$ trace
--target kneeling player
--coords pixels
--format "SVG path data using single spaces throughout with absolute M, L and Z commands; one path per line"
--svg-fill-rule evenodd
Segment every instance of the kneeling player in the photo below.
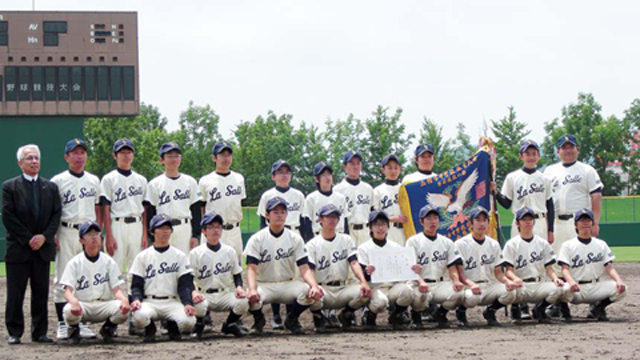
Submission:
M 456 311 L 456 315 L 459 327 L 468 327 L 466 309 L 481 305 L 488 305 L 482 315 L 490 326 L 497 326 L 496 312 L 501 308 L 514 302 L 516 298 L 516 290 L 519 286 L 505 276 L 502 270 L 503 260 L 502 253 L 499 243 L 486 235 L 489 224 L 489 215 L 487 210 L 481 206 L 477 206 L 470 211 L 469 216 L 473 231 L 455 242 L 463 258 L 463 265 L 458 267 L 461 271 L 461 281 L 470 288 L 465 291 L 465 299 L 463 303 Z
M 262 304 L 281 303 L 290 305 L 285 321 L 285 327 L 294 334 L 303 334 L 304 332 L 298 319 L 302 312 L 322 298 L 323 292 L 318 286 L 308 264 L 308 256 L 302 237 L 285 227 L 288 212 L 287 203 L 282 197 L 273 197 L 266 204 L 266 217 L 270 226 L 259 231 L 249 239 L 244 252 L 247 264 L 248 296 L 250 304 L 250 311 L 254 318 L 253 333 L 261 334 L 266 323 L 262 308 Z M 296 267 L 298 267 L 302 281 L 297 279 Z
M 362 314 L 362 321 L 365 328 L 370 329 L 375 328 L 377 316 L 389 307 L 393 308 L 392 312 L 389 317 L 389 323 L 396 329 L 402 329 L 409 325 L 410 320 L 406 313 L 407 308 L 413 301 L 413 289 L 405 282 L 398 282 L 396 283 L 385 283 L 373 285 L 370 302 L 367 309 Z M 358 248 L 358 260 L 365 272 L 367 280 L 371 280 L 370 276 L 375 272 L 375 265 L 370 262 L 370 253 L 376 249 L 388 249 L 400 247 L 402 246 L 386 238 L 389 230 L 389 217 L 385 211 L 374 211 L 370 212 L 368 225 L 371 230 L 371 239 L 362 244 Z
M 503 251 L 504 263 L 506 270 L 506 276 L 515 283 L 523 286 L 517 289 L 517 298 L 512 307 L 512 317 L 517 324 L 522 318 L 520 309 L 517 305 L 524 303 L 535 303 L 534 316 L 540 323 L 549 323 L 545 310 L 550 304 L 555 304 L 562 295 L 564 282 L 557 276 L 552 266 L 555 262 L 554 253 L 548 241 L 534 234 L 535 220 L 535 213 L 533 209 L 528 207 L 524 207 L 517 210 L 515 217 L 515 223 L 520 233 L 508 241 Z M 552 281 L 546 281 L 544 273 Z
M 195 274 L 195 283 L 201 292 L 193 291 L 192 295 L 196 311 L 197 322 L 195 328 L 195 334 L 201 339 L 204 328 L 204 318 L 207 310 L 216 311 L 229 311 L 229 315 L 222 327 L 222 332 L 239 337 L 247 335 L 247 331 L 238 324 L 238 320 L 249 311 L 249 304 L 244 292 L 241 273 L 242 269 L 237 260 L 237 255 L 231 246 L 220 243 L 224 224 L 222 216 L 214 212 L 205 214 L 200 224 L 201 230 L 207 241 L 194 249 L 189 254 L 189 263 Z
M 127 296 L 120 288 L 124 281 L 116 262 L 106 254 L 99 252 L 102 248 L 101 230 L 98 224 L 92 221 L 88 221 L 81 224 L 79 230 L 80 242 L 83 246 L 84 252 L 73 257 L 67 265 L 60 281 L 60 285 L 64 287 L 64 296 L 67 302 L 63 309 L 64 322 L 69 326 L 69 341 L 76 345 L 80 340 L 79 322 L 105 322 L 99 332 L 106 344 L 112 342 L 117 325 L 127 321 L 130 308 Z
M 464 297 L 464 285 L 459 281 L 458 265 L 462 265 L 462 259 L 459 251 L 453 241 L 437 233 L 440 221 L 440 215 L 437 208 L 427 204 L 420 211 L 419 216 L 424 232 L 408 238 L 406 246 L 414 249 L 417 259 L 417 264 L 413 267 L 420 277 L 413 285 L 414 295 L 411 314 L 414 326 L 418 328 L 423 328 L 421 312 L 428 306 L 429 302 L 441 305 L 434 314 L 439 327 L 448 327 L 447 312 L 455 309 L 462 304 Z
M 193 282 L 192 268 L 188 265 L 187 257 L 184 253 L 169 244 L 172 233 L 171 218 L 165 214 L 157 214 L 150 221 L 150 231 L 155 239 L 153 246 L 146 249 L 139 253 L 134 260 L 131 271 L 132 275 L 131 291 L 133 300 L 131 304 L 133 323 L 139 329 L 145 329 L 144 342 L 155 342 L 156 328 L 153 321 L 163 320 L 167 321 L 167 329 L 171 340 L 181 340 L 181 333 L 189 333 L 194 326 L 196 321 L 192 298 Z
M 615 257 L 605 241 L 591 236 L 594 220 L 594 216 L 591 210 L 585 208 L 577 211 L 574 217 L 578 236 L 564 243 L 561 248 L 558 257 L 558 262 L 562 268 L 562 274 L 566 281 L 564 297 L 561 301 L 577 304 L 585 303 L 590 304 L 589 318 L 594 318 L 600 321 L 608 321 L 606 307 L 612 303 L 621 300 L 627 293 L 627 287 L 613 266 L 613 261 Z M 562 315 L 567 320 L 571 320 L 570 312 Z M 600 279 L 605 271 L 610 279 Z
M 320 208 L 318 215 L 322 229 L 321 233 L 306 244 L 309 255 L 309 265 L 314 271 L 316 281 L 322 287 L 324 294 L 321 302 L 317 302 L 311 306 L 316 332 L 325 332 L 327 325 L 327 318 L 322 314 L 322 309 L 344 309 L 338 317 L 343 328 L 349 328 L 355 319 L 354 311 L 362 307 L 368 302 L 371 295 L 371 290 L 359 264 L 357 258 L 357 251 L 352 238 L 348 235 L 336 232 L 341 213 L 339 209 L 333 204 L 327 204 Z M 347 285 L 346 283 L 349 278 L 349 266 L 361 285 Z

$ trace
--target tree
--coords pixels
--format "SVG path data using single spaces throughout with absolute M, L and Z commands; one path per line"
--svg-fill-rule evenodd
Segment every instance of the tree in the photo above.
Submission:
M 303 121 L 297 130 L 294 131 L 292 140 L 294 145 L 294 152 L 288 160 L 292 167 L 292 186 L 306 194 L 310 193 L 316 189 L 313 171 L 315 164 L 321 161 L 326 161 L 326 152 L 322 142 L 324 136 L 315 125 L 308 125 Z
M 437 125 L 434 121 L 428 118 L 424 117 L 420 133 L 420 143 L 427 143 L 433 145 L 435 152 L 435 159 L 433 171 L 437 173 L 440 173 L 454 167 L 456 163 L 450 141 L 444 139 L 442 135 L 442 126 Z
M 640 194 L 640 108 L 640 99 L 634 99 L 629 108 L 630 109 L 625 110 L 625 115 L 623 119 L 624 127 L 628 129 L 626 138 L 627 146 L 627 151 L 622 158 L 622 170 L 628 174 L 628 181 L 626 185 L 629 194 Z
M 516 112 L 512 106 L 508 108 L 509 112 L 507 116 L 497 121 L 491 120 L 491 124 L 490 129 L 493 134 L 496 148 L 497 158 L 496 182 L 500 186 L 508 173 L 521 167 L 522 163 L 519 157 L 519 152 L 520 146 L 530 132 L 525 123 L 516 120 Z
M 456 136 L 453 142 L 452 151 L 453 156 L 455 165 L 461 163 L 472 156 L 477 150 L 477 146 L 474 146 L 471 142 L 470 136 L 466 132 L 466 126 L 462 123 L 458 123 L 456 127 L 457 131 Z
M 327 147 L 327 157 L 324 161 L 329 161 L 334 171 L 334 181 L 337 182 L 346 175 L 342 167 L 342 156 L 349 150 L 361 151 L 364 145 L 363 135 L 365 131 L 364 125 L 361 120 L 355 118 L 351 113 L 346 120 L 341 120 L 333 121 L 329 118 L 325 123 L 325 130 L 322 137 L 323 142 Z M 372 159 L 364 158 L 363 163 L 370 161 Z

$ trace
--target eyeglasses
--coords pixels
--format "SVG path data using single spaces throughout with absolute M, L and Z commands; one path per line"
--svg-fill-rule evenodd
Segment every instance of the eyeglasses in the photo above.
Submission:
M 165 154 L 164 156 L 165 158 L 176 159 L 181 158 L 181 154 Z
M 382 228 L 390 226 L 385 222 L 376 222 L 371 225 L 371 227 L 376 228 Z
M 279 170 L 274 173 L 277 175 L 291 175 L 291 172 L 289 171 L 283 170 L 285 171 L 281 170 Z
M 221 230 L 224 228 L 220 225 L 207 225 L 203 228 L 206 230 L 207 229 L 217 230 Z

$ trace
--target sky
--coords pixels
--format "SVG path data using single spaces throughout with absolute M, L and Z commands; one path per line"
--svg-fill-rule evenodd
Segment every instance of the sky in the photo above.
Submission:
M 327 119 L 344 119 L 350 114 L 361 119 L 368 118 L 378 105 L 404 109 L 402 120 L 408 131 L 417 133 L 425 116 L 442 125 L 445 138 L 455 137 L 456 123 L 463 122 L 474 141 L 480 136 L 483 120 L 497 120 L 507 115 L 509 106 L 514 106 L 518 120 L 528 124 L 533 139 L 543 141 L 543 123 L 561 116 L 562 107 L 577 102 L 578 92 L 591 92 L 602 106 L 604 115 L 622 116 L 634 98 L 640 98 L 640 21 L 640 1 L 523 1 L 503 0 L 405 1 L 291 0 L 257 1 L 74 0 L 36 0 L 36 11 L 138 11 L 139 30 L 140 92 L 142 102 L 156 106 L 169 121 L 169 129 L 177 129 L 179 116 L 192 99 L 196 105 L 210 105 L 220 116 L 221 133 L 227 139 L 240 121 L 250 121 L 272 109 L 276 114 L 292 114 L 295 125 L 303 121 L 322 127 Z M 32 0 L 4 0 L 2 10 L 32 10 Z

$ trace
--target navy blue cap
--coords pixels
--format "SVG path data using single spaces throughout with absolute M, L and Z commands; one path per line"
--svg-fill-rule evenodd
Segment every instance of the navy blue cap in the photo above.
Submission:
M 376 220 L 380 218 L 385 219 L 388 223 L 389 221 L 389 217 L 387 213 L 385 211 L 381 210 L 381 211 L 374 210 L 370 212 L 368 222 L 370 224 L 374 222 Z
M 358 151 L 352 150 L 350 150 L 343 154 L 342 163 L 344 165 L 345 165 L 355 157 L 358 157 L 362 162 L 362 157 L 360 153 Z
M 557 143 L 557 147 L 560 148 L 564 145 L 564 144 L 569 143 L 573 144 L 574 146 L 578 146 L 578 144 L 577 140 L 575 136 L 570 134 L 564 134 L 558 139 Z
M 525 206 L 516 211 L 515 218 L 516 216 L 516 220 L 520 220 L 527 216 L 527 215 L 533 217 L 531 218 L 535 218 L 535 213 L 532 208 Z
M 469 213 L 469 218 L 472 219 L 477 219 L 481 214 L 485 214 L 485 216 L 489 217 L 489 212 L 484 207 L 480 206 L 476 206 L 476 207 L 472 209 Z
M 91 230 L 93 229 L 101 233 L 101 229 L 97 222 L 91 221 L 85 221 L 80 225 L 79 230 L 79 237 L 81 238 L 85 235 Z
M 271 172 L 272 176 L 276 172 L 282 167 L 287 167 L 291 172 L 291 167 L 289 163 L 285 160 L 278 160 L 272 165 Z
M 578 210 L 574 215 L 574 221 L 578 221 L 581 217 L 585 217 L 585 216 L 589 218 L 593 221 L 594 221 L 594 217 L 593 213 L 590 209 L 586 208 L 585 208 Z
M 435 154 L 435 151 L 432 145 L 427 143 L 425 143 L 417 146 L 414 153 L 415 156 L 418 157 L 426 152 L 431 152 L 429 153 Z
M 529 140 L 525 140 L 521 145 L 520 150 L 520 154 L 523 154 L 528 148 L 533 147 L 539 152 L 540 152 L 540 149 L 538 143 L 532 140 L 528 139 Z
M 333 214 L 335 214 L 339 216 L 342 214 L 339 208 L 333 204 L 326 204 L 320 208 L 317 214 L 317 216 L 321 217 L 326 216 Z
M 149 231 L 151 231 L 162 226 L 167 224 L 172 227 L 171 220 L 172 220 L 170 216 L 166 214 L 157 214 L 151 219 L 149 227 Z
M 233 153 L 233 149 L 231 144 L 225 141 L 223 141 L 215 144 L 213 148 L 213 155 L 216 155 L 224 151 L 224 150 L 228 150 L 232 153 Z
M 200 224 L 201 227 L 208 225 L 217 220 L 218 221 L 222 224 L 224 224 L 224 222 L 222 216 L 214 211 L 207 213 L 202 217 Z
M 279 206 L 284 206 L 286 210 L 287 208 L 288 210 L 288 205 L 287 201 L 283 198 L 279 196 L 277 196 L 268 200 L 266 207 L 266 211 L 268 212 L 274 209 Z
M 117 153 L 124 148 L 128 148 L 132 150 L 132 151 L 136 151 L 135 150 L 134 146 L 131 140 L 127 138 L 123 138 L 116 141 L 113 146 L 113 153 Z
M 386 155 L 382 160 L 382 166 L 384 167 L 390 161 L 396 161 L 400 166 L 400 161 L 398 157 L 394 154 L 388 154 L 390 155 Z
M 429 204 L 426 205 L 420 209 L 419 214 L 419 218 L 421 219 L 425 218 L 428 214 L 432 213 L 436 213 L 440 218 L 440 213 L 437 207 L 433 205 Z
M 318 163 L 314 166 L 314 176 L 319 176 L 323 171 L 327 169 L 332 173 L 333 173 L 333 170 L 331 166 L 327 163 L 323 161 Z
M 84 148 L 85 151 L 89 150 L 88 149 L 84 141 L 76 138 L 68 141 L 65 146 L 65 154 L 67 154 L 74 150 L 75 148 L 80 147 Z
M 181 154 L 182 152 L 180 148 L 177 143 L 173 142 L 167 142 L 162 145 L 159 151 L 161 157 L 165 154 L 172 151 L 177 151 Z

